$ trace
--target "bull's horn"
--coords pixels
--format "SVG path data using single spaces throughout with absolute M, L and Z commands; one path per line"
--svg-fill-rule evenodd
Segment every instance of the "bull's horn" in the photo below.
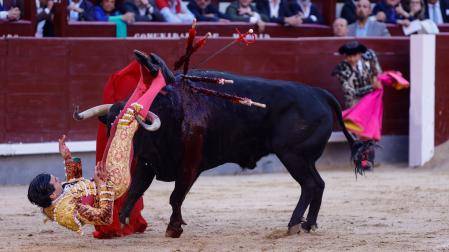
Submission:
M 98 116 L 102 116 L 106 115 L 109 111 L 112 105 L 113 104 L 102 104 L 104 105 L 99 105 L 88 109 L 82 112 L 79 112 L 79 106 L 76 106 L 74 110 L 73 117 L 74 119 L 78 121 L 87 119 L 93 117 Z
M 135 117 L 138 122 L 145 130 L 150 131 L 156 131 L 160 128 L 161 124 L 161 122 L 158 116 L 152 112 L 150 111 L 149 111 L 146 117 L 146 120 L 150 121 L 151 123 L 150 125 L 146 124 L 137 114 Z

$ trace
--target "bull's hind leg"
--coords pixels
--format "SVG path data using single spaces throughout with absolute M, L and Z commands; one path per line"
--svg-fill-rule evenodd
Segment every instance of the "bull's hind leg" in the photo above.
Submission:
M 314 224 L 316 221 L 316 217 L 318 213 L 324 188 L 324 181 L 318 181 L 313 171 L 313 164 L 311 160 L 295 153 L 283 153 L 277 155 L 292 176 L 301 186 L 301 194 L 298 202 L 294 210 L 288 225 L 289 230 L 289 234 L 299 233 L 301 229 L 301 224 L 303 224 L 304 220 L 303 216 L 308 206 L 315 200 L 319 198 L 309 210 L 309 216 L 314 218 Z M 310 211 L 312 208 L 312 214 Z
M 324 190 L 325 186 L 325 182 L 324 181 L 319 174 L 315 166 L 315 164 L 313 164 L 312 176 L 314 180 L 318 187 L 316 188 L 315 193 L 309 206 L 309 209 L 306 222 L 301 224 L 302 228 L 307 232 L 311 230 L 312 229 L 316 229 L 317 227 L 317 218 L 321 205 Z

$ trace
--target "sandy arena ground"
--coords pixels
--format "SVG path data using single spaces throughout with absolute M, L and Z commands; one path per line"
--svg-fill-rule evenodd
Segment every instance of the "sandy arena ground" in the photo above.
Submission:
M 85 236 L 80 236 L 51 223 L 44 225 L 41 213 L 27 201 L 26 194 L 27 186 L 8 186 L 0 187 L 0 251 L 270 251 L 449 251 L 449 163 L 445 158 L 449 149 L 447 144 L 438 150 L 436 158 L 424 168 L 415 169 L 398 166 L 382 166 L 356 181 L 350 168 L 343 170 L 322 170 L 321 174 L 326 182 L 326 187 L 322 207 L 318 218 L 319 230 L 314 234 L 305 234 L 286 236 L 287 224 L 300 193 L 299 187 L 287 173 L 276 174 L 200 177 L 188 196 L 183 207 L 183 216 L 188 225 L 184 227 L 184 232 L 180 239 L 164 238 L 165 230 L 171 212 L 168 200 L 174 183 L 154 182 L 144 197 L 146 206 L 143 213 L 151 226 L 145 233 L 109 240 L 96 240 L 90 235 L 93 228 L 88 226 L 84 228 Z

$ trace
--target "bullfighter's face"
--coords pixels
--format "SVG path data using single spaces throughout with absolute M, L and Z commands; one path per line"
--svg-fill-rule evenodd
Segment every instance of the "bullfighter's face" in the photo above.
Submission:
M 55 200 L 56 199 L 62 194 L 63 190 L 62 185 L 58 177 L 51 175 L 51 178 L 49 183 L 55 188 L 55 190 L 50 196 L 51 200 Z
M 354 67 L 356 66 L 358 61 L 361 59 L 361 55 L 363 54 L 360 53 L 356 53 L 358 54 L 347 55 L 345 56 L 345 60 L 351 65 Z

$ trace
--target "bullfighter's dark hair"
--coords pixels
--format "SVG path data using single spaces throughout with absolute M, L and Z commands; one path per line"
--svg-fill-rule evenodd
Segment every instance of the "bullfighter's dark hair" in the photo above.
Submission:
M 36 176 L 31 182 L 28 189 L 28 198 L 30 202 L 40 207 L 45 208 L 50 206 L 52 202 L 50 196 L 55 190 L 54 186 L 50 183 L 51 176 L 52 175 L 43 173 Z

